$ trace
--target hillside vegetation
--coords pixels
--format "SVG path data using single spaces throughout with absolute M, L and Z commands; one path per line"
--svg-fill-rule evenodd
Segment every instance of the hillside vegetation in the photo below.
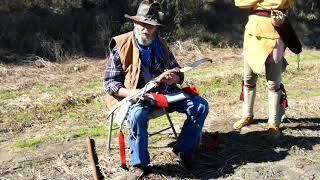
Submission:
M 137 6 L 139 1 L 132 0 L 27 0 L 0 0 L 0 62 L 32 61 L 40 57 L 54 61 L 62 61 L 65 57 L 69 57 L 75 55 L 86 55 L 98 57 L 104 57 L 108 50 L 107 46 L 111 37 L 132 29 L 132 25 L 128 20 L 123 17 L 125 13 L 132 15 L 136 13 Z M 163 36 L 172 42 L 190 38 L 209 43 L 216 47 L 241 47 L 242 36 L 248 13 L 235 7 L 232 0 L 159 0 L 166 14 L 166 25 L 163 29 Z M 297 0 L 296 7 L 290 14 L 293 24 L 297 31 L 305 47 L 314 48 L 320 48 L 320 42 L 319 16 L 320 0 Z

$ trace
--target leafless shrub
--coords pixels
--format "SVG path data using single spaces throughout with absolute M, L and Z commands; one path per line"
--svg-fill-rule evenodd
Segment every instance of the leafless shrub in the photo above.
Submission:
M 111 19 L 112 16 L 110 16 L 106 14 L 100 14 L 96 16 L 97 28 L 97 37 L 98 43 L 96 44 L 100 46 L 100 48 L 106 47 L 107 43 L 111 37 L 111 28 L 110 30 L 112 20 Z
M 57 42 L 51 39 L 47 40 L 43 38 L 44 39 L 40 39 L 40 44 L 42 52 L 44 56 L 49 58 L 50 59 L 57 61 L 62 62 L 63 58 L 63 51 L 62 46 L 60 42 Z
M 3 67 L 0 63 L 0 77 L 2 78 L 3 76 L 3 78 L 7 75 L 8 71 L 8 70 L 4 65 Z

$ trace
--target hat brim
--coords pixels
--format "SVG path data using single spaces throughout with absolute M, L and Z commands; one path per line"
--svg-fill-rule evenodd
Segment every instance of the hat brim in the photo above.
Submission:
M 150 20 L 144 17 L 139 16 L 135 15 L 136 16 L 131 16 L 127 14 L 124 15 L 124 16 L 129 19 L 135 21 L 151 25 L 158 26 L 163 26 L 162 24 L 155 20 Z

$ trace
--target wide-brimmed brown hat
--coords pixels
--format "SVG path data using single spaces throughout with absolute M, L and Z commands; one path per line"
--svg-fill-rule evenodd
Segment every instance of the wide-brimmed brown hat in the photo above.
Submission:
M 158 2 L 151 0 L 143 0 L 140 4 L 137 11 L 136 15 L 132 16 L 125 14 L 125 17 L 131 19 L 131 20 L 144 23 L 157 26 L 163 26 L 162 21 L 163 21 L 164 13 L 160 11 L 160 5 Z

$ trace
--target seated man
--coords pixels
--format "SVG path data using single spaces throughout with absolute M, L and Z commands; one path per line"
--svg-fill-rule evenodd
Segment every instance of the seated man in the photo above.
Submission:
M 184 78 L 183 73 L 179 71 L 179 66 L 166 44 L 159 36 L 159 27 L 162 26 L 161 22 L 163 14 L 160 10 L 160 4 L 149 0 L 145 0 L 140 3 L 136 16 L 132 16 L 126 15 L 126 17 L 132 20 L 134 24 L 133 31 L 112 38 L 110 45 L 110 55 L 106 65 L 104 84 L 105 91 L 108 93 L 107 98 L 107 105 L 110 110 L 120 100 L 135 93 L 151 80 L 157 80 L 158 86 L 151 91 L 167 94 L 177 91 L 176 83 L 181 84 Z M 173 152 L 180 156 L 182 161 L 188 161 L 197 145 L 198 140 L 206 117 L 208 113 L 208 105 L 207 101 L 199 96 L 191 96 L 190 98 L 169 104 L 169 110 L 187 114 L 187 118 L 182 128 Z M 128 138 L 130 149 L 130 162 L 132 167 L 130 170 L 130 176 L 137 179 L 142 175 L 146 166 L 150 163 L 150 159 L 148 149 L 148 133 L 147 128 L 148 118 L 148 114 L 154 107 L 140 101 L 132 105 L 129 111 L 128 120 L 130 131 Z

